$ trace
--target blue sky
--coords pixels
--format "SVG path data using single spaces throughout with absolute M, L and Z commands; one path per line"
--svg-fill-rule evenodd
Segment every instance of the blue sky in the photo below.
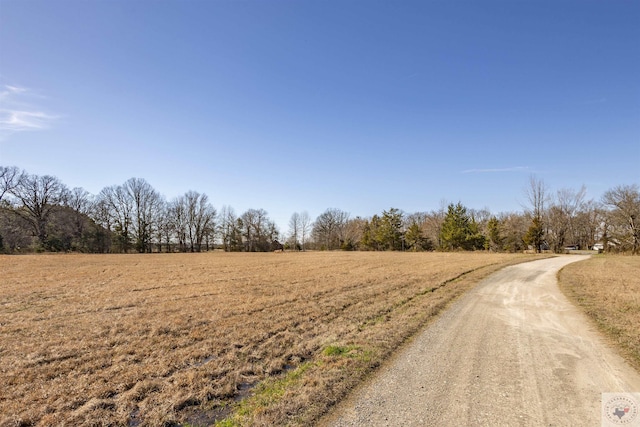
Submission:
M 32 173 L 56 175 L 69 187 L 81 186 L 92 193 L 134 177 L 143 178 L 169 199 L 190 190 L 207 193 L 215 206 L 231 205 L 238 214 L 249 208 L 264 208 L 285 232 L 290 214 L 306 210 L 313 218 L 331 206 L 358 216 L 369 216 L 394 206 L 408 212 L 437 209 L 443 199 L 497 212 L 523 209 L 524 189 L 533 174 L 553 189 L 587 187 L 588 197 L 597 198 L 614 185 L 640 183 L 640 1 L 576 1 L 336 1 L 0 0 L 0 165 L 15 165 Z

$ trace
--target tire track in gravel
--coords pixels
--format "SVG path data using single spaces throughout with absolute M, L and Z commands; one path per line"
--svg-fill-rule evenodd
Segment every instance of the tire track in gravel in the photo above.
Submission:
M 582 256 L 562 256 L 508 267 L 490 276 L 454 304 L 361 387 L 355 391 L 320 422 L 320 426 L 543 426 L 601 426 L 601 392 L 640 392 L 640 375 L 610 348 L 585 316 L 563 296 L 557 286 L 556 274 L 563 266 L 587 258 Z

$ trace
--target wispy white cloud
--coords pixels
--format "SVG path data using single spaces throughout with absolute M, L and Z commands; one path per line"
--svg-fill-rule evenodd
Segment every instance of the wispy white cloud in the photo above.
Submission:
M 32 99 L 43 98 L 28 88 L 15 85 L 4 84 L 0 89 L 0 140 L 15 132 L 34 131 L 48 128 L 59 117 L 45 111 L 42 107 L 34 104 Z
M 28 89 L 22 87 L 10 85 L 5 85 L 3 90 L 0 94 L 0 100 L 3 100 L 14 94 L 16 94 L 23 93 L 28 91 Z
M 58 117 L 39 111 L 30 111 L 8 110 L 0 109 L 0 130 L 11 131 L 23 131 L 43 129 L 47 128 L 51 122 Z
M 515 166 L 517 167 L 495 168 L 488 168 L 470 169 L 460 172 L 464 174 L 477 173 L 494 173 L 517 172 L 530 172 L 531 168 L 527 166 Z

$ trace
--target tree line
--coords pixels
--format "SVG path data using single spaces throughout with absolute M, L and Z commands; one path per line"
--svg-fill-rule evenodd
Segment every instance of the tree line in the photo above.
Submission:
M 640 249 L 640 191 L 637 184 L 618 186 L 607 191 L 600 200 L 586 200 L 586 189 L 561 189 L 551 193 L 543 181 L 531 176 L 526 192 L 527 204 L 522 211 L 493 214 L 487 209 L 469 209 L 461 203 L 443 203 L 435 211 L 408 213 L 394 207 L 367 218 L 351 217 L 349 213 L 336 208 L 329 208 L 313 220 L 306 211 L 293 213 L 283 234 L 264 209 L 249 209 L 238 216 L 232 207 L 224 206 L 219 210 L 214 207 L 206 194 L 190 191 L 169 201 L 142 178 L 131 178 L 122 184 L 106 187 L 95 196 L 81 188 L 68 188 L 55 176 L 30 174 L 15 167 L 0 166 L 0 252 L 11 253 L 46 251 L 71 251 L 97 253 L 201 252 L 217 248 L 226 251 L 260 252 L 278 250 L 371 250 L 378 251 L 485 250 L 497 252 L 518 252 L 526 250 L 562 252 L 570 248 L 588 249 L 597 248 L 607 251 L 638 253 Z

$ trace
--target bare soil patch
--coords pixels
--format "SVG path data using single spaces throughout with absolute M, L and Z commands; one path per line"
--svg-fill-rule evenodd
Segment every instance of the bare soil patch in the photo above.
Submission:
M 605 333 L 627 359 L 636 369 L 640 370 L 640 257 L 616 255 L 596 255 L 585 261 L 567 266 L 560 272 L 559 277 L 560 287 L 566 295 L 584 309 L 587 315 L 593 319 L 601 330 Z
M 206 254 L 0 256 L 0 372 L 4 383 L 0 392 L 0 425 L 209 425 L 226 418 L 221 425 L 265 425 L 308 424 L 344 395 L 346 391 L 454 298 L 473 286 L 482 277 L 506 265 L 535 257 L 522 255 L 467 253 L 319 253 L 241 254 L 210 253 Z

